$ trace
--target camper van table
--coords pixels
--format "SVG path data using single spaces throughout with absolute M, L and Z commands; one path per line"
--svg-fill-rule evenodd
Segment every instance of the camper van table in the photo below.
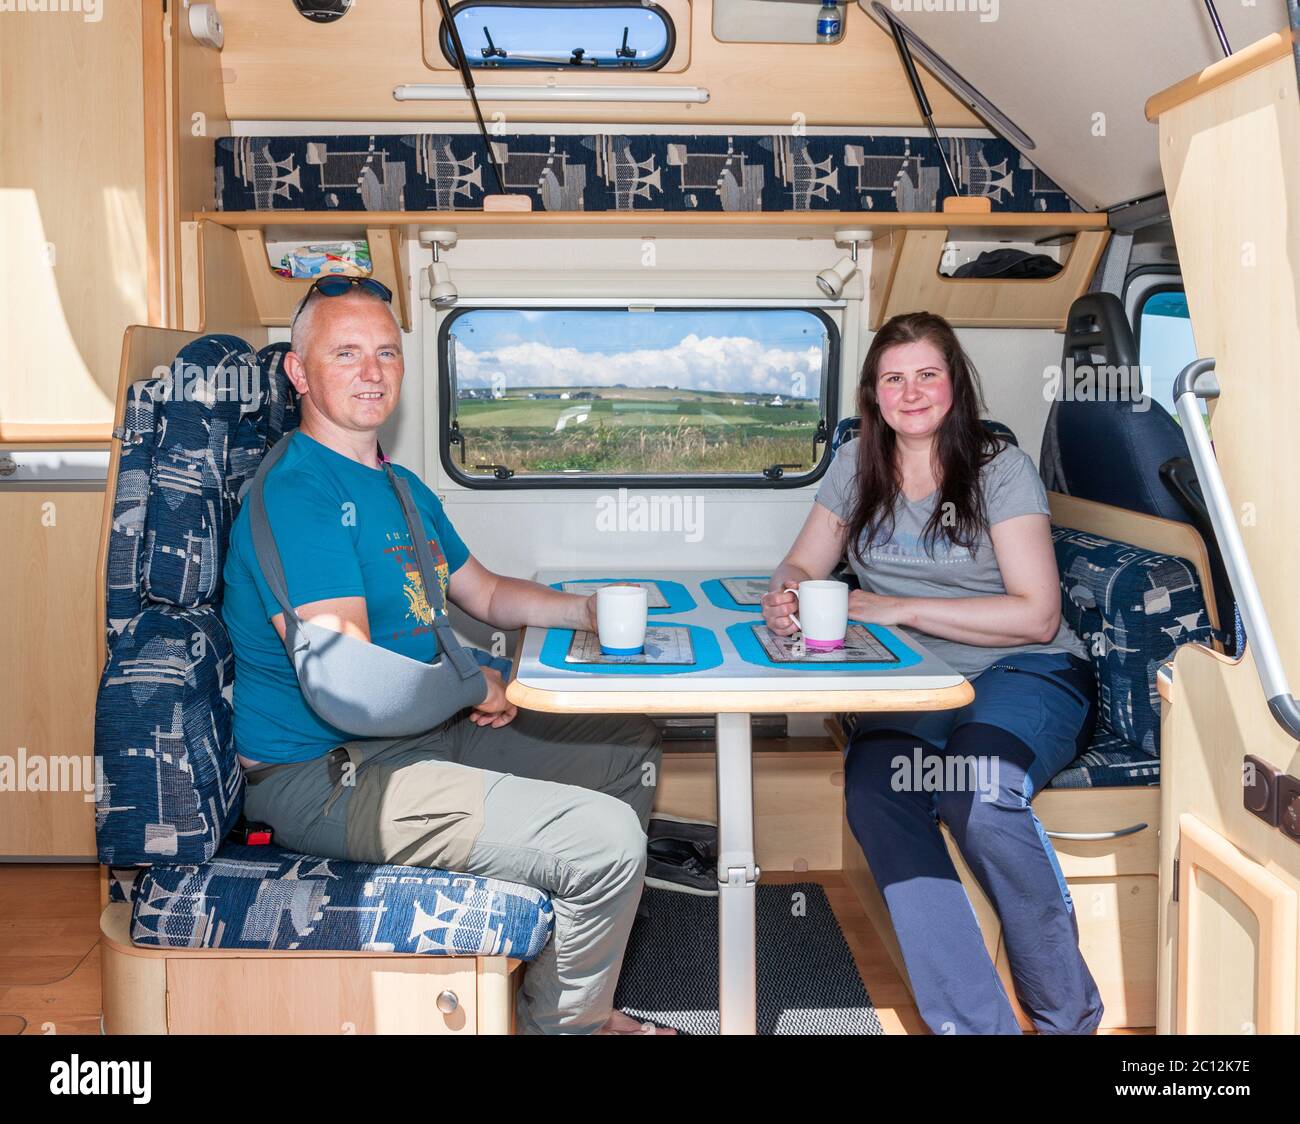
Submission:
M 878 625 L 854 632 L 861 645 L 849 661 L 784 662 L 769 655 L 773 648 L 752 603 L 755 575 L 744 572 L 630 572 L 557 570 L 540 572 L 535 580 L 559 588 L 581 582 L 592 587 L 606 581 L 664 582 L 666 604 L 687 607 L 651 610 L 650 625 L 687 633 L 656 650 L 670 653 L 657 659 L 693 659 L 691 663 L 649 662 L 583 663 L 581 653 L 591 650 L 575 640 L 572 630 L 527 628 L 521 637 L 507 697 L 516 706 L 546 712 L 573 713 L 711 714 L 716 716 L 719 865 L 720 1026 L 723 1034 L 753 1034 L 756 1027 L 755 891 L 760 871 L 755 864 L 750 716 L 755 713 L 909 711 L 957 708 L 973 700 L 973 689 L 963 677 L 912 640 Z

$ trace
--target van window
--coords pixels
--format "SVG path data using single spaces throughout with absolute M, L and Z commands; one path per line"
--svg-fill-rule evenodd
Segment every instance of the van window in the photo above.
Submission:
M 670 58 L 676 37 L 670 16 L 655 4 L 638 0 L 585 3 L 580 0 L 559 3 L 509 0 L 473 0 L 452 5 L 452 14 L 471 68 L 593 68 L 656 69 Z M 450 36 L 445 27 L 441 36 L 442 51 L 449 62 L 456 63 Z
M 810 481 L 826 462 L 828 428 L 834 424 L 824 404 L 836 401 L 832 377 L 837 365 L 838 331 L 832 319 L 816 308 L 770 307 L 628 309 L 630 308 L 471 308 L 454 310 L 441 324 L 440 339 L 441 459 L 452 476 L 473 487 L 579 486 L 640 477 L 751 486 L 792 486 Z
M 1177 375 L 1197 357 L 1185 293 L 1181 287 L 1170 286 L 1154 289 L 1146 296 L 1138 310 L 1139 364 L 1141 368 L 1144 392 L 1177 418 L 1172 396 L 1172 388 Z

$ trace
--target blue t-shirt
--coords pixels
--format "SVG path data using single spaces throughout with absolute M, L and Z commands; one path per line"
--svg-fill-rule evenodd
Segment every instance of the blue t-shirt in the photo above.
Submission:
M 364 596 L 372 643 L 415 659 L 431 663 L 437 649 L 432 617 L 399 500 L 383 469 L 364 466 L 297 431 L 281 460 L 266 477 L 264 494 L 268 517 L 282 559 L 290 601 L 295 606 L 330 598 Z M 235 658 L 234 733 L 236 750 L 249 759 L 269 763 L 305 761 L 318 757 L 353 737 L 322 720 L 308 707 L 299 688 L 295 670 L 270 619 L 280 611 L 253 552 L 248 513 L 242 508 L 231 530 L 224 575 L 223 618 L 232 640 Z M 410 471 L 395 464 L 393 470 L 407 480 L 430 544 L 445 598 L 449 578 L 470 556 L 434 493 Z

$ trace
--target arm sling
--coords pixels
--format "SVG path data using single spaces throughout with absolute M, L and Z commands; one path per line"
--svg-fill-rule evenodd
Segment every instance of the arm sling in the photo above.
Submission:
M 270 590 L 283 611 L 285 623 L 284 645 L 307 705 L 325 722 L 355 737 L 401 737 L 428 731 L 464 708 L 484 701 L 488 684 L 475 658 L 460 645 L 449 623 L 434 559 L 407 482 L 384 460 L 382 464 L 401 506 L 432 615 L 438 653 L 431 664 L 301 619 L 289 599 L 281 557 L 269 523 L 264 497 L 265 479 L 286 452 L 293 433 L 283 436 L 262 460 L 247 493 L 252 541 L 257 562 Z

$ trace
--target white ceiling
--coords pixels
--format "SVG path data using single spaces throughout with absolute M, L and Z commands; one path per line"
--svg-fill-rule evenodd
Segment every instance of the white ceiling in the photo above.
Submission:
M 1025 155 L 1087 210 L 1099 210 L 1164 191 L 1157 151 L 1158 129 L 1143 116 L 1147 98 L 1223 57 L 1203 0 L 884 0 L 882 4 L 1036 143 Z M 1215 0 L 1230 47 L 1235 51 L 1288 26 L 1285 0 Z M 883 24 L 871 0 L 858 0 L 861 7 Z M 1098 119 L 1104 122 L 1104 135 L 1095 132 Z

